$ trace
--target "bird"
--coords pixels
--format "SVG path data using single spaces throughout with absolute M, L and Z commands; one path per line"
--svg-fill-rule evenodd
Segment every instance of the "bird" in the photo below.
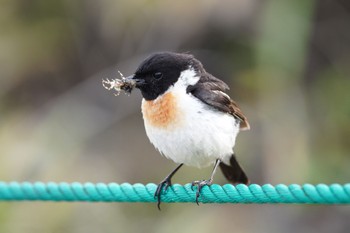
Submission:
M 197 187 L 195 199 L 198 205 L 201 190 L 204 186 L 211 185 L 218 167 L 221 169 L 225 178 L 231 183 L 236 184 L 240 183 L 248 184 L 249 180 L 245 172 L 237 160 L 234 152 L 234 148 L 237 134 L 241 131 L 250 129 L 249 122 L 236 103 L 227 93 L 229 87 L 226 83 L 207 72 L 200 61 L 191 54 L 187 53 L 178 53 L 165 51 L 153 53 L 141 62 L 134 74 L 127 78 L 133 80 L 136 88 L 140 90 L 143 97 L 141 107 L 146 133 L 150 141 L 161 154 L 177 164 L 176 168 L 159 183 L 154 195 L 157 200 L 158 209 L 160 209 L 162 191 L 166 192 L 171 185 L 174 174 L 184 165 L 201 168 L 213 165 L 213 169 L 209 179 L 197 180 L 192 182 L 192 188 Z

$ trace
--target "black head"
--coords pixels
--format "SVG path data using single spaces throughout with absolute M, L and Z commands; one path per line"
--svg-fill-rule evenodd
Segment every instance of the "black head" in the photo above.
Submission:
M 136 80 L 136 87 L 140 89 L 144 98 L 147 100 L 153 100 L 168 90 L 168 88 L 176 82 L 180 76 L 181 72 L 191 67 L 197 71 L 202 71 L 203 68 L 200 62 L 192 56 L 194 55 L 169 52 L 160 52 L 152 55 L 145 59 L 140 65 L 134 74 L 133 79 Z

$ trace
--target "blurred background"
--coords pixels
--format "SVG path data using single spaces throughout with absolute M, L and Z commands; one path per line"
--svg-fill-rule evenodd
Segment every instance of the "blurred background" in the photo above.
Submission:
M 209 72 L 227 82 L 231 88 L 230 96 L 237 101 L 251 124 L 251 130 L 240 133 L 236 146 L 237 155 L 253 183 L 289 184 L 294 183 L 350 183 L 350 2 L 346 0 L 306 0 L 284 1 L 279 0 L 165 1 L 148 0 L 134 1 L 114 1 L 110 0 L 92 1 L 2 0 L 0 12 L 0 181 L 104 182 L 157 183 L 175 167 L 174 163 L 160 156 L 147 139 L 140 110 L 141 96 L 137 89 L 130 95 L 115 96 L 102 87 L 101 78 L 118 78 L 117 69 L 126 75 L 132 74 L 139 63 L 152 52 L 166 50 L 192 53 L 201 61 Z M 0 232 L 12 233 L 29 232 L 182 232 L 349 232 L 350 208 L 342 206 L 226 205 L 163 204 L 162 211 L 158 211 L 155 204 L 81 203 L 0 203 Z M 212 168 L 201 169 L 185 167 L 175 176 L 173 182 L 182 184 L 209 177 Z M 219 172 L 214 182 L 221 184 L 227 182 Z

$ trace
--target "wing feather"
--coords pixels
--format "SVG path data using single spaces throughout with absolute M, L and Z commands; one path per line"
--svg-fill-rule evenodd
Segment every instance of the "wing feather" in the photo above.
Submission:
M 221 80 L 216 78 L 210 74 L 206 73 L 205 75 L 202 75 L 198 82 L 194 85 L 189 86 L 187 89 L 187 93 L 191 93 L 191 94 L 205 103 L 220 111 L 231 114 L 231 115 L 240 120 L 240 130 L 247 130 L 251 128 L 247 119 L 242 112 L 235 101 L 234 101 L 224 92 L 230 89 L 227 84 Z

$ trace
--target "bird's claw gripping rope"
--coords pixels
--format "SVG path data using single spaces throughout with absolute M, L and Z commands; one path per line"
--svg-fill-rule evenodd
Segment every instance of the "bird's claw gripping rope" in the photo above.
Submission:
M 125 76 L 119 71 L 117 72 L 121 75 L 121 79 L 115 79 L 109 80 L 108 78 L 104 79 L 102 79 L 102 84 L 105 89 L 110 90 L 114 90 L 117 92 L 113 94 L 116 96 L 118 96 L 122 90 L 126 93 L 129 94 L 130 94 L 133 89 L 136 85 L 136 83 L 134 80 L 123 77 Z
M 196 186 L 197 186 L 196 196 L 196 200 L 195 200 L 197 205 L 199 205 L 199 201 L 198 199 L 200 195 L 200 193 L 203 187 L 209 185 L 213 184 L 211 179 L 208 180 L 204 180 L 194 181 L 191 183 L 191 188 L 193 191 L 193 187 Z
M 163 188 L 164 186 L 164 192 L 166 192 L 168 188 L 172 185 L 171 180 L 171 178 L 167 178 L 169 177 L 166 178 L 158 184 L 157 188 L 155 192 L 154 197 L 155 198 L 157 199 L 157 206 L 159 210 L 161 210 L 160 206 L 161 202 L 161 196 Z

